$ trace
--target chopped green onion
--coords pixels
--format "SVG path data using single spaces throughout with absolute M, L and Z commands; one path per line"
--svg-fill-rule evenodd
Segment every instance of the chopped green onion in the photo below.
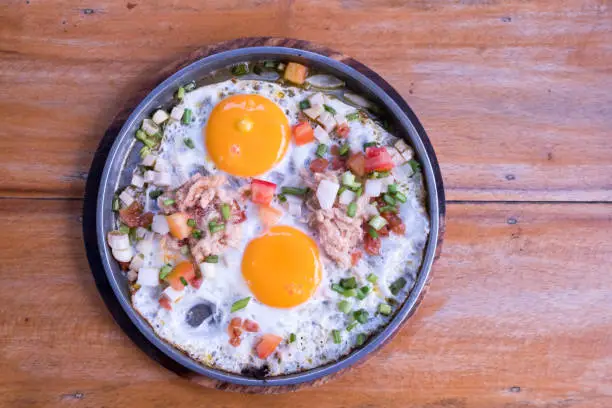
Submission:
M 379 237 L 378 234 L 374 228 L 370 227 L 368 230 L 368 234 L 374 239 L 377 239 Z
M 231 311 L 232 313 L 245 308 L 248 304 L 251 298 L 252 297 L 248 297 L 241 299 L 233 303 L 231 307 Z
M 152 148 L 156 145 L 156 141 L 149 139 L 149 138 L 145 132 L 141 129 L 140 129 L 136 131 L 136 139 L 140 141 L 146 145 L 147 147 Z
M 303 196 L 308 192 L 307 188 L 289 187 L 282 187 L 281 192 L 286 195 Z
M 192 81 L 184 86 L 185 91 L 191 91 L 195 89 L 196 87 L 196 85 L 195 81 Z
M 406 284 L 407 282 L 405 278 L 401 277 L 400 277 L 392 283 L 389 287 L 389 288 L 391 292 L 394 296 L 397 295 Z
M 350 147 L 348 143 L 345 144 L 341 146 L 339 151 L 339 155 L 343 156 L 349 153 Z
M 195 219 L 191 219 L 191 218 L 187 220 L 187 224 L 188 226 L 193 228 L 197 226 L 196 220 Z
M 391 306 L 387 304 L 382 303 L 378 305 L 378 312 L 383 315 L 387 316 L 391 314 L 392 310 Z
M 185 245 L 183 246 L 182 246 L 180 251 L 182 255 L 187 256 L 189 253 L 189 247 Z
M 181 282 L 184 286 L 188 286 L 188 284 L 187 280 L 183 277 L 181 275 L 180 280 Z
M 231 73 L 234 75 L 238 76 L 248 74 L 249 70 L 247 63 L 241 63 L 237 65 L 236 65 L 231 68 Z
M 372 147 L 377 145 L 377 142 L 366 142 L 368 143 L 364 143 L 363 146 L 364 150 L 368 147 Z
M 336 110 L 332 107 L 326 104 L 323 105 L 323 106 L 325 110 L 333 115 L 337 114 L 336 113 Z
M 289 343 L 292 343 L 296 341 L 296 334 L 294 333 L 290 333 L 289 339 Z
M 164 207 L 165 206 L 169 206 L 175 204 L 175 200 L 173 199 L 167 199 L 163 200 Z
M 343 287 L 338 284 L 332 284 L 331 289 L 341 294 L 344 294 L 345 291 Z
M 332 330 L 333 342 L 336 344 L 340 344 L 342 340 L 340 331 L 338 330 Z
M 319 144 L 316 151 L 316 155 L 321 158 L 324 157 L 327 152 L 328 148 L 329 147 L 325 144 Z
M 340 286 L 345 289 L 353 289 L 357 287 L 357 282 L 355 277 L 351 277 L 349 278 L 341 279 L 340 282 Z
M 368 280 L 368 281 L 376 285 L 378 278 L 375 274 L 371 273 L 365 278 Z
M 393 194 L 397 193 L 398 192 L 398 188 L 397 184 L 393 183 L 388 185 L 388 190 L 387 188 L 388 193 Z
M 139 155 L 141 159 L 143 159 L 148 155 L 151 153 L 151 148 L 147 146 L 142 146 L 142 147 L 139 152 Z
M 358 112 L 354 112 L 345 116 L 348 121 L 353 121 L 359 119 L 359 114 Z
M 362 195 L 364 190 L 363 191 L 363 187 L 359 187 L 355 192 L 357 196 L 361 196 Z
M 350 312 L 351 308 L 351 306 L 349 302 L 345 300 L 341 300 L 343 301 L 338 302 L 337 306 L 339 311 L 340 311 L 343 313 L 347 314 Z
M 276 61 L 266 60 L 263 64 L 265 68 L 275 68 L 276 66 Z
M 345 191 L 348 189 L 346 186 L 341 186 L 338 191 L 338 194 L 337 195 L 339 196 Z
M 222 204 L 221 205 L 221 211 L 223 219 L 227 221 L 228 220 L 229 220 L 231 213 L 230 207 L 228 204 L 224 203 Z
M 149 197 L 152 199 L 156 199 L 162 195 L 163 194 L 163 190 L 159 189 L 155 190 L 154 190 L 149 193 Z
M 351 217 L 351 218 L 355 217 L 357 209 L 357 206 L 356 202 L 352 202 L 348 205 L 347 210 L 347 216 Z
M 129 231 L 128 235 L 131 242 L 135 242 L 138 241 L 137 232 L 136 233 L 136 228 L 130 228 Z
M 364 324 L 368 321 L 369 313 L 364 309 L 360 309 L 352 313 L 355 320 L 362 324 Z
M 184 111 L 182 118 L 182 123 L 185 124 L 190 124 L 192 119 L 192 113 L 191 109 L 187 108 Z
M 194 149 L 195 147 L 193 140 L 190 138 L 187 138 L 183 139 L 184 144 L 190 149 Z
M 342 292 L 343 296 L 348 297 L 355 297 L 357 294 L 357 290 L 355 289 L 345 289 L 343 293 Z
M 356 341 L 356 345 L 358 346 L 362 346 L 365 342 L 366 338 L 365 334 L 361 333 L 357 336 Z
M 215 233 L 221 231 L 225 229 L 225 225 L 223 224 L 219 224 L 214 222 L 210 222 L 209 225 L 209 229 L 211 233 Z
M 407 163 L 409 163 L 413 171 L 414 172 L 416 173 L 419 169 L 420 168 L 420 164 L 414 159 L 412 159 Z
M 377 178 L 384 178 L 390 175 L 390 171 L 382 171 L 378 172 L 376 179 Z
M 350 332 L 351 331 L 358 325 L 358 322 L 354 321 L 348 325 L 346 329 Z
M 356 192 L 362 187 L 361 183 L 357 182 L 354 182 L 353 185 L 347 186 L 348 189 L 354 192 Z
M 342 184 L 348 186 L 353 186 L 355 183 L 355 175 L 350 172 L 351 171 L 347 171 L 342 174 Z
M 172 270 L 172 266 L 168 264 L 165 264 L 160 270 L 159 276 L 160 280 L 162 280 L 166 278 L 170 273 Z
M 177 91 L 177 92 L 176 96 L 178 100 L 182 100 L 184 97 L 186 92 L 184 87 L 179 87 Z
M 363 286 L 357 291 L 357 295 L 356 296 L 359 300 L 363 300 L 367 297 L 371 290 L 369 286 Z
M 311 107 L 310 101 L 307 99 L 304 100 L 299 103 L 299 106 L 302 111 L 303 110 L 307 109 Z
M 378 215 L 374 216 L 368 223 L 368 225 L 378 231 L 379 230 L 387 224 L 387 221 L 382 217 Z
M 217 255 L 208 255 L 204 260 L 204 262 L 209 263 L 218 263 L 219 260 L 219 256 Z
M 396 204 L 396 200 L 389 194 L 385 193 L 383 196 L 383 200 L 388 204 L 390 205 L 394 205 Z
M 119 211 L 120 209 L 120 201 L 118 197 L 114 197 L 112 203 L 112 210 L 115 211 Z
M 119 228 L 119 231 L 124 234 L 128 234 L 129 232 L 129 227 L 127 225 L 123 224 L 121 224 Z
M 386 212 L 397 213 L 398 211 L 398 209 L 394 206 L 388 205 L 386 206 L 380 207 L 379 210 L 381 213 Z
M 278 199 L 281 203 L 283 203 L 287 201 L 286 195 L 281 193 L 277 195 Z
M 192 232 L 192 234 L 193 238 L 198 239 L 200 239 L 202 236 L 202 231 L 198 229 L 194 229 Z
M 404 194 L 398 191 L 399 192 L 396 192 L 394 196 L 396 200 L 402 203 L 405 203 L 407 200 L 407 196 Z

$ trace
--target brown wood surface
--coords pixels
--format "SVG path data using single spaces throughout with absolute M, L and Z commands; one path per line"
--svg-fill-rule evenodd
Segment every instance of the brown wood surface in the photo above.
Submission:
M 0 342 L 0 407 L 60 406 L 105 407 L 197 406 L 334 407 L 406 406 L 427 408 L 612 407 L 612 73 L 612 5 L 609 0 L 467 0 L 211 1 L 7 0 L 0 3 L 0 154 Z M 89 165 L 103 133 L 122 104 L 147 84 L 160 70 L 201 46 L 237 37 L 258 35 L 294 37 L 313 41 L 353 57 L 377 71 L 403 95 L 421 119 L 439 155 L 449 200 L 445 247 L 428 294 L 416 315 L 394 340 L 363 365 L 321 387 L 275 396 L 240 395 L 201 388 L 167 371 L 143 354 L 114 323 L 98 294 L 85 257 L 81 235 L 81 199 Z

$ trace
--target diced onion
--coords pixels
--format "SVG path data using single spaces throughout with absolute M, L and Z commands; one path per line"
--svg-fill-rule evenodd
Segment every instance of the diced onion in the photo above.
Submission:
M 135 200 L 133 196 L 131 195 L 129 191 L 125 190 L 119 195 L 119 199 L 124 203 L 124 205 L 129 207 Z
M 340 194 L 339 199 L 339 203 L 345 205 L 347 205 L 354 201 L 356 197 L 356 195 L 353 191 L 347 190 L 345 190 Z
M 147 229 L 142 227 L 138 227 L 136 230 L 136 237 L 139 239 L 144 239 L 147 235 L 148 231 Z
M 320 123 L 327 132 L 331 132 L 335 127 L 336 126 L 336 122 L 332 114 L 326 111 L 325 111 L 321 113 L 317 119 L 317 122 Z
M 155 124 L 159 125 L 166 121 L 169 117 L 168 113 L 161 109 L 159 109 L 153 114 L 152 119 Z
M 370 179 L 366 180 L 364 193 L 368 196 L 371 197 L 377 197 L 381 194 L 383 187 L 383 182 L 379 179 Z
M 333 207 L 336 197 L 338 191 L 341 186 L 337 183 L 324 179 L 320 183 L 317 189 L 316 195 L 320 205 L 322 209 L 330 209 Z
M 176 106 L 171 110 L 170 117 L 173 119 L 177 121 L 180 121 L 183 116 L 185 109 L 184 107 Z
M 133 248 L 129 247 L 125 249 L 112 249 L 112 254 L 115 259 L 120 262 L 130 262 L 134 254 Z
M 359 95 L 349 92 L 345 92 L 343 95 L 346 100 L 351 103 L 360 107 L 366 108 L 370 108 L 372 105 L 372 103 L 366 99 Z
M 133 257 L 129 266 L 129 269 L 132 270 L 136 271 L 143 267 L 144 265 L 144 258 L 143 254 L 137 254 L 137 255 Z
M 331 140 L 327 131 L 322 127 L 318 125 L 317 125 L 314 130 L 314 137 L 321 143 L 326 144 L 330 144 Z
M 169 226 L 168 224 L 165 216 L 157 214 L 158 215 L 154 215 L 153 220 L 151 226 L 152 231 L 159 234 L 164 235 L 168 233 L 169 231 Z
M 216 273 L 216 264 L 207 262 L 204 262 L 199 264 L 199 268 L 202 275 L 205 279 L 212 279 L 215 277 Z
M 156 173 L 155 171 L 149 171 L 151 170 L 144 172 L 144 182 L 147 183 L 152 183 L 155 181 L 155 177 Z
M 136 244 L 136 249 L 141 253 L 147 255 L 151 253 L 153 249 L 153 241 L 152 237 L 145 237 L 145 238 Z
M 172 179 L 170 173 L 164 172 L 155 172 L 154 179 L 153 183 L 158 186 L 170 186 L 172 182 Z
M 409 149 L 411 149 L 410 148 L 406 142 L 402 139 L 399 139 L 395 142 L 394 147 L 401 153 L 402 153 Z
M 142 161 L 142 165 L 148 167 L 150 167 L 154 165 L 157 159 L 157 155 L 153 154 L 147 154 Z
M 151 136 L 157 134 L 159 131 L 159 126 L 151 119 L 146 118 L 145 120 L 144 118 L 142 125 L 142 129 L 147 135 Z
M 137 283 L 143 286 L 149 286 L 153 287 L 159 285 L 159 270 L 155 268 L 143 267 L 138 270 L 138 276 Z
M 110 231 L 107 235 L 107 240 L 109 245 L 112 249 L 123 250 L 129 248 L 130 244 L 128 235 L 119 231 Z
M 169 164 L 166 160 L 160 159 L 158 159 L 155 164 L 154 169 L 155 171 L 160 172 L 164 172 L 169 170 L 170 169 L 170 165 Z
M 311 105 L 311 107 L 304 110 L 303 111 L 304 114 L 310 118 L 314 120 L 315 119 L 325 111 L 323 106 L 320 104 L 318 105 Z
M 380 214 L 376 206 L 372 204 L 367 204 L 365 207 L 365 211 L 366 215 L 371 216 L 375 216 Z
M 314 75 L 307 78 L 306 81 L 308 83 L 312 86 L 317 88 L 326 89 L 335 89 L 343 87 L 345 84 L 343 81 L 333 76 L 325 74 L 320 74 L 318 75 Z
M 338 126 L 348 125 L 348 122 L 345 115 L 337 114 L 333 116 Z
M 324 97 L 322 93 L 319 92 L 309 97 L 308 99 L 312 107 L 317 105 L 322 107 L 322 106 L 325 102 Z
M 163 292 L 173 303 L 176 302 L 181 299 L 184 294 L 184 290 L 179 291 L 174 289 L 170 286 L 168 286 Z
M 132 185 L 138 188 L 142 188 L 144 185 L 145 182 L 144 177 L 138 174 L 133 174 L 133 176 L 131 180 L 131 185 Z

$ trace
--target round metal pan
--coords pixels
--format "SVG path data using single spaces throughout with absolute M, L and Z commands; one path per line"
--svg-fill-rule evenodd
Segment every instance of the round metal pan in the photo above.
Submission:
M 83 233 L 88 257 L 99 291 L 116 321 L 140 348 L 167 368 L 205 386 L 248 392 L 279 392 L 298 389 L 302 386 L 321 383 L 363 360 L 391 338 L 414 312 L 426 290 L 432 266 L 440 251 L 444 228 L 445 206 L 442 177 L 433 148 L 423 128 L 409 106 L 393 88 L 379 76 L 359 62 L 328 49 L 298 40 L 271 38 L 251 38 L 235 40 L 199 50 L 158 74 L 167 77 L 143 98 L 137 95 L 140 103 L 128 103 L 107 131 L 97 151 L 91 167 L 87 183 L 84 206 Z M 405 139 L 412 146 L 424 172 L 425 184 L 428 193 L 427 204 L 431 222 L 431 228 L 421 268 L 410 294 L 389 324 L 371 337 L 367 344 L 341 359 L 327 365 L 295 374 L 263 378 L 252 378 L 211 368 L 198 363 L 156 336 L 150 326 L 131 306 L 126 278 L 113 259 L 105 240 L 105 233 L 114 228 L 114 217 L 111 207 L 116 188 L 129 182 L 127 172 L 123 171 L 139 162 L 138 149 L 134 148 L 134 133 L 144 118 L 149 116 L 156 107 L 166 105 L 172 100 L 173 94 L 179 85 L 207 76 L 213 71 L 244 61 L 257 61 L 266 59 L 296 61 L 329 73 L 343 79 L 351 89 L 366 96 L 386 111 L 387 117 L 394 125 L 397 135 Z

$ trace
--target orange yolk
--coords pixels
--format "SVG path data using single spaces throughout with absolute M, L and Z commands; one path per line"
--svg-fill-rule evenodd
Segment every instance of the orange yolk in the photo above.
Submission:
M 297 229 L 287 226 L 275 226 L 263 235 L 252 240 L 247 246 L 244 253 L 242 263 L 242 273 L 251 291 L 258 300 L 269 306 L 281 308 L 289 308 L 303 303 L 311 297 L 321 280 L 321 267 L 318 249 L 315 242 L 308 235 Z
M 236 176 L 249 177 L 259 175 L 269 170 L 282 159 L 287 149 L 290 138 L 290 129 L 288 120 L 281 108 L 269 99 L 259 95 L 245 95 L 232 95 L 218 103 L 211 113 L 205 131 L 205 141 L 208 153 L 210 157 L 219 169 Z

